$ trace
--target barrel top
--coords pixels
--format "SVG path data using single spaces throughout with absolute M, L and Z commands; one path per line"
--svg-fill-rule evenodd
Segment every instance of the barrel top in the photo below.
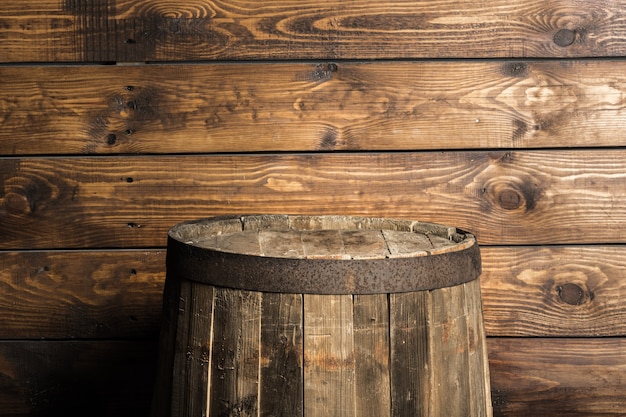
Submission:
M 302 293 L 352 293 L 401 292 L 449 286 L 474 279 L 480 274 L 480 259 L 475 237 L 451 226 L 408 220 L 346 216 L 250 215 L 208 218 L 178 224 L 170 230 L 168 245 L 168 275 L 184 275 L 186 279 L 206 282 L 210 284 L 252 290 Z

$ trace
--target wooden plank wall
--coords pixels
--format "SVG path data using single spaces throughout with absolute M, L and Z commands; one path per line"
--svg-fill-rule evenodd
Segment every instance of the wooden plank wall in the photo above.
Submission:
M 238 213 L 351 214 L 419 219 L 459 226 L 475 233 L 481 245 L 484 268 L 482 283 L 495 416 L 593 416 L 626 414 L 626 234 L 626 60 L 626 0 L 351 1 L 327 0 L 186 0 L 2 0 L 0 10 L 0 415 L 50 415 L 147 416 L 153 383 L 167 228 L 180 221 L 213 215 Z

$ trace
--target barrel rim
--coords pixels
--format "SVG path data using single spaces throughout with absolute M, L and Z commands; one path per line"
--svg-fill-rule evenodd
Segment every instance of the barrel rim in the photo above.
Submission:
M 257 214 L 208 217 L 180 223 L 171 228 L 168 234 L 167 259 L 167 279 L 190 280 L 216 286 L 244 290 L 268 292 L 324 294 L 357 294 L 394 293 L 429 290 L 457 285 L 477 279 L 481 272 L 480 252 L 476 239 L 472 234 L 453 227 L 433 223 L 391 218 L 355 216 L 331 216 L 275 215 Z M 455 241 L 455 245 L 442 251 L 435 250 L 423 256 L 368 259 L 281 258 L 234 253 L 195 246 L 188 233 L 213 232 L 212 226 L 244 230 L 246 224 L 261 227 L 270 223 L 278 227 L 302 226 L 306 220 L 313 220 L 313 226 L 327 224 L 340 219 L 348 220 L 361 227 L 376 225 L 376 230 L 381 227 L 400 228 L 408 232 L 435 233 Z

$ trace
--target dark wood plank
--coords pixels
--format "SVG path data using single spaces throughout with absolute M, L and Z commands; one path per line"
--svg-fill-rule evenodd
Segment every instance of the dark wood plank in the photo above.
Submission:
M 430 393 L 433 389 L 431 378 L 422 377 L 428 368 L 430 360 L 430 346 L 429 321 L 432 316 L 430 299 L 428 291 L 390 294 L 389 299 L 390 333 L 390 381 L 392 389 L 390 393 L 393 417 L 401 417 L 407 415 L 413 415 L 421 417 L 429 415 Z
M 81 341 L 65 342 L 43 341 L 20 341 L 12 342 L 2 341 L 0 345 L 0 415 L 10 417 L 24 416 L 39 417 L 70 417 L 88 415 L 96 417 L 107 417 L 120 416 L 128 417 L 147 416 L 152 395 L 156 360 L 156 343 L 152 341 L 137 342 L 119 341 Z
M 379 2 L 365 1 L 346 3 L 339 0 L 289 1 L 267 0 L 261 3 L 250 0 L 234 3 L 221 0 L 203 1 L 151 0 L 138 3 L 132 0 L 40 0 L 4 0 L 0 9 L 0 55 L 8 62 L 61 61 L 130 61 L 232 59 L 383 58 L 611 56 L 626 55 L 626 26 L 620 16 L 626 4 L 622 1 L 575 0 L 570 2 L 533 0 L 521 1 L 492 0 L 488 2 L 412 1 Z
M 180 284 L 180 289 L 173 289 L 174 293 L 179 296 L 179 307 L 172 306 L 177 313 L 177 332 L 173 336 L 176 341 L 172 352 L 163 352 L 167 355 L 174 355 L 173 367 L 171 371 L 173 376 L 171 384 L 164 384 L 171 387 L 171 392 L 164 392 L 159 394 L 171 397 L 171 414 L 164 414 L 169 416 L 188 415 L 208 415 L 208 409 L 212 360 L 211 355 L 212 350 L 211 341 L 213 337 L 215 292 L 215 288 L 208 285 L 202 285 L 191 281 L 183 280 Z
M 621 231 L 626 221 L 626 196 L 623 192 L 626 176 L 626 150 L 613 150 L 356 154 L 333 154 L 151 157 L 53 158 L 0 159 L 0 201 L 2 249 L 112 247 L 164 247 L 167 230 L 177 222 L 218 214 L 263 213 L 322 214 L 345 214 L 416 219 L 460 227 L 476 234 L 480 244 L 509 244 L 624 243 L 626 236 Z
M 221 288 L 215 288 L 215 298 L 213 308 L 213 332 L 211 342 L 212 349 L 211 353 L 208 390 L 208 401 L 206 405 L 206 415 L 224 416 L 237 415 L 248 416 L 259 415 L 259 393 L 261 348 L 260 343 L 262 293 Z
M 293 151 L 388 150 L 625 146 L 626 142 L 626 122 L 622 114 L 626 92 L 626 61 L 499 61 L 332 63 L 153 65 L 148 66 L 32 67 L 3 67 L 0 71 L 3 86 L 0 90 L 0 154 L 87 154 Z
M 571 416 L 590 417 L 626 415 L 626 340 L 621 338 L 591 339 L 494 338 L 488 340 L 494 410 L 494 416 L 519 417 L 533 416 L 538 417 Z
M 303 381 L 303 312 L 302 305 L 304 297 L 300 294 L 264 293 L 261 308 L 262 313 L 261 322 L 261 343 L 259 403 L 259 417 L 288 417 L 302 415 L 304 406 Z
M 482 247 L 481 252 L 483 262 L 482 293 L 486 328 L 489 335 L 512 336 L 625 336 L 626 312 L 621 305 L 626 296 L 626 248 L 622 246 L 575 246 L 571 247 L 508 247 L 496 248 Z
M 163 288 L 165 264 L 165 250 L 140 251 L 8 252 L 0 252 L 0 339 L 26 339 L 49 338 L 61 339 L 78 338 L 131 338 L 154 337 L 158 334 L 161 317 L 161 301 Z
M 0 413 L 4 416 L 84 416 L 84 409 L 90 409 L 90 415 L 100 417 L 148 415 L 154 372 L 156 342 L 81 342 L 26 341 L 22 342 L 0 342 Z M 559 415 L 592 417 L 609 415 L 616 416 L 626 415 L 626 403 L 623 395 L 626 376 L 626 340 L 618 338 L 553 339 L 531 338 L 489 338 L 488 343 L 495 417 L 523 417 L 527 416 L 550 417 Z
M 107 338 L 156 337 L 161 319 L 161 290 L 165 274 L 165 250 L 127 251 L 108 251 L 0 252 L 0 339 L 79 338 Z M 626 266 L 626 246 L 528 247 L 481 247 L 483 269 L 481 283 L 486 333 L 491 336 L 550 336 L 555 337 L 626 336 L 626 307 L 625 300 Z M 105 292 L 91 290 L 97 287 L 110 289 Z
M 374 417 L 389 416 L 392 409 L 390 384 L 390 342 L 389 303 L 387 294 L 353 295 L 353 315 L 354 319 L 353 328 L 355 364 L 355 409 L 357 417 Z

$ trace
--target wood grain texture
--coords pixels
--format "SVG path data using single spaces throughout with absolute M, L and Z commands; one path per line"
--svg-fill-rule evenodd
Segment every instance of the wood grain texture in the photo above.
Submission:
M 462 228 L 476 234 L 480 244 L 624 243 L 625 237 L 621 230 L 626 220 L 626 197 L 623 192 L 626 181 L 626 151 L 614 150 L 357 154 L 317 154 L 289 155 L 74 158 L 8 158 L 0 160 L 0 202 L 2 249 L 165 246 L 166 230 L 178 222 L 218 214 L 268 213 L 315 214 L 344 214 L 418 219 Z
M 356 368 L 354 351 L 353 308 L 351 295 L 327 295 L 305 294 L 303 298 L 304 356 L 304 415 L 314 417 L 336 416 L 341 417 L 357 417 L 355 407 L 357 393 Z
M 531 416 L 536 417 L 571 416 L 590 417 L 626 415 L 626 398 L 623 393 L 626 383 L 626 340 L 619 338 L 595 339 L 509 338 L 488 339 L 494 407 L 494 416 L 521 417 Z
M 405 415 L 428 416 L 432 390 L 433 390 L 431 378 L 424 375 L 430 375 L 429 361 L 431 344 L 430 345 L 429 326 L 432 315 L 430 309 L 431 305 L 428 291 L 393 294 L 389 295 L 390 311 L 390 377 L 392 389 L 390 393 L 393 417 L 401 417 Z
M 288 417 L 302 415 L 304 406 L 303 379 L 303 324 L 302 294 L 264 293 L 261 308 L 262 313 L 261 322 L 261 352 L 259 417 Z
M 236 152 L 455 149 L 624 146 L 626 142 L 626 122 L 623 114 L 626 103 L 626 61 L 458 61 L 454 62 L 295 63 L 164 65 L 135 66 L 43 67 L 0 67 L 0 124 L 0 155 Z
M 0 415 L 10 417 L 76 417 L 85 415 L 85 410 L 89 409 L 89 415 L 96 417 L 111 417 L 115 416 L 132 417 L 148 415 L 154 382 L 156 355 L 156 343 L 152 341 L 131 342 L 127 341 L 69 341 L 64 342 L 46 341 L 2 341 L 0 345 Z
M 0 252 L 0 339 L 36 339 L 107 338 L 156 337 L 161 319 L 161 290 L 165 275 L 165 252 L 160 250 L 142 251 L 123 251 L 108 251 Z M 485 327 L 488 336 L 582 337 L 599 336 L 626 336 L 626 307 L 624 303 L 626 276 L 626 246 L 519 247 L 481 247 L 483 270 L 481 282 Z M 293 372 L 293 354 L 286 345 L 282 357 L 275 351 L 276 358 Z M 366 333 L 360 334 L 355 326 L 355 336 L 369 340 L 370 333 L 376 333 L 376 329 L 361 329 Z M 367 311 L 377 308 L 365 300 L 356 307 Z M 107 273 L 106 287 L 102 278 L 103 271 L 120 271 Z M 96 287 L 110 289 L 105 292 L 91 292 Z M 270 303 L 262 311 L 270 311 Z M 265 351 L 268 362 L 271 352 Z M 90 299 L 88 305 L 80 300 Z M 383 347 L 371 348 L 378 352 Z
M 390 384 L 390 343 L 389 306 L 387 294 L 373 294 L 369 295 L 353 295 L 353 313 L 354 321 L 353 328 L 354 342 L 356 390 L 355 407 L 356 415 L 360 417 L 375 417 L 388 416 L 392 409 Z
M 131 0 L 44 0 L 38 1 L 4 0 L 0 9 L 0 25 L 3 29 L 0 39 L 0 54 L 9 62 L 62 61 L 136 61 L 217 59 L 400 58 L 487 57 L 621 56 L 625 54 L 626 26 L 620 16 L 625 5 L 623 1 L 599 2 L 590 0 L 560 1 L 514 1 L 496 0 L 480 3 L 468 1 L 414 1 L 403 0 L 383 3 L 364 0 L 347 3 L 338 0 L 308 1 L 244 1 L 235 3 L 221 0 L 150 0 L 139 3 Z
M 28 339 L 47 338 L 62 339 L 85 338 L 93 339 L 116 338 L 153 338 L 158 331 L 161 318 L 161 300 L 163 288 L 165 263 L 165 250 L 138 251 L 16 252 L 0 252 L 0 339 Z
M 625 336 L 626 312 L 620 306 L 626 297 L 626 254 L 624 246 L 575 246 L 571 247 L 530 247 L 482 248 L 483 272 L 481 276 L 485 321 L 488 334 L 503 336 Z
M 210 342 L 205 339 L 204 347 L 211 352 L 209 382 L 204 388 L 208 390 L 208 402 L 204 411 L 207 416 L 228 416 L 232 415 L 249 416 L 259 415 L 259 388 L 261 348 L 261 309 L 262 293 L 221 288 L 215 288 L 213 332 Z M 200 291 L 208 291 L 205 284 L 192 283 Z
M 169 337 L 174 337 L 176 341 L 173 346 L 173 352 L 164 351 L 165 356 L 174 355 L 173 367 L 169 369 L 173 375 L 172 382 L 163 385 L 171 387 L 171 392 L 158 392 L 159 396 L 171 396 L 171 414 L 164 415 L 181 416 L 208 415 L 209 393 L 208 387 L 211 382 L 211 376 L 215 373 L 211 347 L 214 322 L 214 312 L 216 300 L 216 292 L 213 286 L 200 285 L 191 281 L 181 281 L 179 290 L 175 290 L 175 294 L 179 296 L 179 304 L 171 306 L 178 315 L 177 320 L 177 334 Z M 162 346 L 167 341 L 160 341 Z M 161 410 L 154 409 L 159 414 Z

